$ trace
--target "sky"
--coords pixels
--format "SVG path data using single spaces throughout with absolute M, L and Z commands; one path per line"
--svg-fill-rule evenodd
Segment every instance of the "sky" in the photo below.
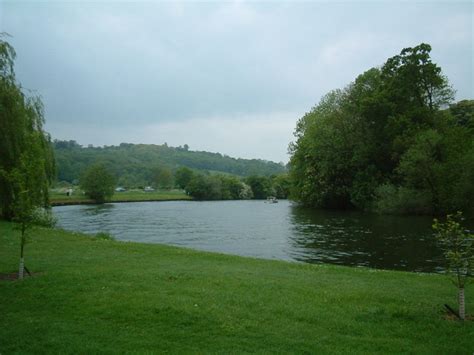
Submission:
M 211 2 L 182 1 L 170 2 L 146 1 L 0 1 L 0 32 L 7 32 L 17 54 L 15 68 L 18 82 L 32 94 L 41 96 L 45 107 L 46 129 L 54 139 L 74 140 L 83 145 L 116 145 L 123 142 L 132 143 L 167 144 L 173 146 L 188 144 L 191 150 L 218 152 L 234 157 L 263 159 L 286 163 L 289 158 L 287 151 L 297 121 L 331 90 L 344 87 L 366 70 L 381 65 L 404 48 L 428 42 L 432 47 L 431 57 L 443 70 L 456 92 L 456 100 L 474 98 L 473 77 L 473 2 L 407 1 L 365 1 L 323 2 L 319 1 Z

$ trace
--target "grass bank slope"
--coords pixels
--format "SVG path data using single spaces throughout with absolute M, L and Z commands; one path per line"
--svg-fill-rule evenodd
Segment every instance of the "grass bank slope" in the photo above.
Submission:
M 444 276 L 282 262 L 253 259 L 195 251 L 167 246 L 107 241 L 58 230 L 36 229 L 26 251 L 26 264 L 31 270 L 42 274 L 22 281 L 0 281 L 0 354 L 18 352 L 55 353 L 139 352 L 206 353 L 427 353 L 458 353 L 471 354 L 474 350 L 474 322 L 461 323 L 444 319 L 442 303 L 455 304 L 455 289 Z M 0 272 L 11 272 L 16 269 L 19 249 L 18 236 L 11 224 L 2 222 L 0 226 Z M 472 284 L 466 291 L 468 313 L 474 310 Z

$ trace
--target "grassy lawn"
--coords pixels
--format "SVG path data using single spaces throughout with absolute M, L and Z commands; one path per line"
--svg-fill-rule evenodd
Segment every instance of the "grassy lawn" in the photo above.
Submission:
M 26 264 L 31 270 L 42 274 L 22 281 L 0 281 L 0 353 L 116 353 L 121 352 L 224 353 L 371 353 L 472 354 L 474 350 L 474 321 L 462 323 L 444 319 L 443 303 L 456 304 L 456 290 L 446 276 L 384 271 L 323 265 L 313 265 L 261 260 L 194 251 L 187 249 L 156 245 L 107 241 L 58 230 L 36 229 L 26 249 Z M 18 262 L 19 239 L 11 224 L 0 221 L 0 273 L 15 271 Z M 466 289 L 468 314 L 474 312 L 474 288 L 472 284 Z
M 146 192 L 137 189 L 123 192 L 115 192 L 110 201 L 115 202 L 149 201 L 183 200 L 191 200 L 192 198 L 184 193 L 182 190 L 156 190 L 152 192 Z M 84 196 L 81 190 L 77 189 L 71 196 L 66 196 L 65 192 L 64 192 L 59 189 L 54 189 L 50 191 L 50 197 L 52 205 L 65 204 L 93 203 L 93 201 Z

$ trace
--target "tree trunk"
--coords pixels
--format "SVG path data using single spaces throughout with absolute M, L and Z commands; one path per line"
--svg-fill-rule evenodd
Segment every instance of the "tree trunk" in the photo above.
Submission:
M 24 276 L 24 259 L 22 256 L 20 259 L 19 269 L 18 278 L 21 280 L 23 280 Z
M 26 230 L 26 224 L 22 222 L 21 239 L 20 246 L 21 250 L 20 251 L 20 261 L 18 278 L 21 280 L 23 280 L 24 276 L 24 248 L 26 240 L 25 236 Z
M 464 288 L 459 288 L 458 293 L 459 312 L 459 317 L 462 319 L 460 320 L 465 320 L 465 299 Z

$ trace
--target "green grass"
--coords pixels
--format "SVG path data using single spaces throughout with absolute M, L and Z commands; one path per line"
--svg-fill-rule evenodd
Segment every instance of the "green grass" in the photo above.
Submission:
M 262 260 L 195 251 L 167 246 L 109 241 L 57 230 L 36 229 L 26 249 L 26 264 L 31 270 L 42 274 L 22 281 L 0 281 L 0 353 L 121 353 L 125 352 L 220 353 L 369 353 L 472 354 L 474 350 L 474 322 L 460 322 L 444 319 L 443 303 L 455 304 L 456 290 L 447 277 L 440 275 L 407 273 L 321 265 L 314 265 Z M 18 236 L 9 223 L 0 222 L 0 272 L 12 272 L 17 268 L 19 248 Z M 471 284 L 466 290 L 468 312 L 474 312 L 474 288 Z
M 123 192 L 115 192 L 111 199 L 111 202 L 157 201 L 182 200 L 191 200 L 192 198 L 184 193 L 182 190 L 156 190 L 152 192 L 146 192 L 136 189 L 138 190 L 131 190 Z M 89 199 L 83 194 L 81 190 L 75 190 L 72 196 L 66 196 L 64 192 L 60 192 L 60 189 L 54 189 L 50 191 L 50 197 L 52 205 L 70 204 L 93 203 L 93 201 Z

